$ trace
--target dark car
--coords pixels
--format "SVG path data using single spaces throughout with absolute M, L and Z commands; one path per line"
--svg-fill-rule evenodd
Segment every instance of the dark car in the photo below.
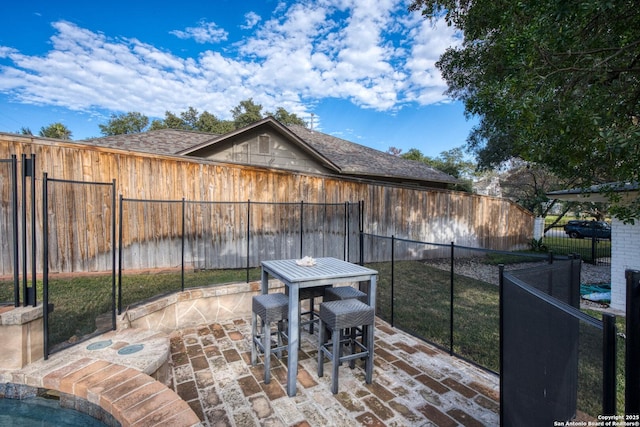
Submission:
M 575 220 L 570 220 L 564 227 L 566 234 L 573 238 L 590 238 L 594 237 L 604 239 L 611 239 L 611 226 L 607 222 L 601 221 Z

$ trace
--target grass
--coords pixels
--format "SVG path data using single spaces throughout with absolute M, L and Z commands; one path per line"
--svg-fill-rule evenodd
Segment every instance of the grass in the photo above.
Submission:
M 55 307 L 49 318 L 50 331 L 49 338 L 50 346 L 64 345 L 99 331 L 104 331 L 104 325 L 96 320 L 101 319 L 110 321 L 112 300 L 112 275 L 74 275 L 66 277 L 54 277 L 49 279 L 49 303 Z M 123 311 L 127 307 L 158 296 L 181 289 L 181 274 L 177 272 L 163 272 L 150 274 L 128 274 L 122 278 L 122 303 Z M 185 288 L 244 281 L 246 280 L 246 270 L 208 270 L 185 273 Z M 13 301 L 13 282 L 0 282 L 0 301 Z M 41 303 L 43 299 L 42 281 L 38 280 L 37 285 L 37 301 Z M 249 274 L 256 276 L 256 271 L 259 269 L 252 269 Z M 110 328 L 112 323 L 108 323 L 105 327 Z
M 394 291 L 395 295 L 393 314 L 394 325 L 449 350 L 451 343 L 451 310 L 450 273 L 429 266 L 419 261 L 395 262 L 394 271 Z M 499 372 L 499 291 L 496 285 L 454 274 L 453 351 L 460 356 L 495 372 Z M 594 417 L 602 412 L 600 391 L 602 387 L 601 356 L 602 337 L 600 332 L 581 324 L 578 361 L 578 408 Z M 377 306 L 379 315 L 391 322 L 391 263 L 373 263 L 368 266 L 379 271 Z M 623 339 L 619 339 L 617 347 L 617 403 L 618 413 L 624 413 L 624 360 L 625 344 Z M 540 260 L 537 258 L 527 258 L 497 254 L 486 259 L 491 265 Z M 618 333 L 625 334 L 625 317 L 617 317 Z M 601 313 L 591 310 L 584 311 L 592 317 L 600 319 Z
M 587 260 L 592 261 L 592 238 L 579 239 L 571 238 L 563 234 L 561 236 L 551 235 L 543 239 L 544 245 L 556 255 L 567 255 L 575 253 L 579 254 L 583 260 Z M 611 257 L 611 240 L 596 240 L 595 247 L 595 258 Z M 545 225 L 549 226 L 556 217 L 548 215 L 545 219 Z M 563 224 L 570 220 L 579 218 L 572 216 L 565 216 L 560 224 Z M 554 228 L 554 230 L 560 230 L 562 234 L 565 232 L 560 228 Z
M 616 364 L 617 378 L 616 385 L 617 389 L 616 392 L 617 414 L 623 414 L 625 401 L 625 363 L 626 341 L 626 327 L 626 319 L 622 316 L 616 316 L 616 327 L 618 335 L 616 346 Z M 581 377 L 584 386 L 593 388 L 597 384 L 589 385 L 589 382 L 596 378 L 601 377 L 601 373 L 595 370 Z M 585 309 L 584 312 L 590 316 L 601 320 L 602 316 L 600 312 L 592 310 Z M 589 348 L 584 348 L 582 356 L 588 359 L 593 356 L 593 352 L 589 352 Z M 594 343 L 594 347 L 600 348 L 601 344 L 598 341 Z M 595 340 L 601 339 L 599 335 Z M 597 408 L 600 412 L 601 412 L 601 408 Z
M 578 239 L 574 239 L 563 237 L 546 237 L 544 240 L 544 245 L 556 255 L 568 255 L 576 252 L 584 260 L 592 260 L 592 238 Z M 603 257 L 611 257 L 611 241 L 607 240 L 596 240 L 595 252 L 596 258 Z
M 401 261 L 394 264 L 394 280 L 393 321 L 394 325 L 449 350 L 453 333 L 454 352 L 480 365 L 496 372 L 499 370 L 499 296 L 497 287 L 488 283 L 458 275 L 454 275 L 454 315 L 453 332 L 450 327 L 451 306 L 450 273 L 430 266 L 420 261 Z M 380 316 L 391 321 L 391 263 L 374 263 L 367 265 L 379 272 L 377 306 Z

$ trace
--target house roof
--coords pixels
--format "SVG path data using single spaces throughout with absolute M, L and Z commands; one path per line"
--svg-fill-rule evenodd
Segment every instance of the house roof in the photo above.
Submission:
M 546 195 L 551 199 L 582 202 L 608 202 L 609 200 L 606 193 L 611 192 L 620 193 L 624 201 L 632 200 L 638 197 L 639 193 L 639 187 L 638 183 L 630 183 L 615 182 L 611 183 L 600 184 L 585 188 L 577 188 L 550 192 Z
M 409 160 L 383 152 L 298 125 L 284 126 L 270 116 L 246 127 L 221 136 L 214 140 L 203 142 L 197 146 L 191 147 L 178 153 L 182 155 L 192 155 L 211 148 L 215 144 L 219 144 L 250 130 L 268 127 L 276 130 L 289 137 L 289 139 L 310 154 L 326 167 L 341 175 L 346 175 L 391 180 L 398 182 L 429 182 L 445 184 L 453 184 L 459 182 L 456 178 L 433 168 L 421 162 Z
M 146 132 L 131 134 L 126 134 L 96 138 L 87 139 L 82 142 L 94 145 L 149 153 L 160 154 L 173 155 L 188 148 L 216 138 L 219 135 L 208 133 L 174 129 L 160 129 Z
M 457 179 L 445 173 L 435 169 L 421 162 L 406 159 L 386 153 L 342 139 L 297 125 L 287 126 L 295 134 L 310 145 L 324 157 L 329 159 L 340 168 L 342 174 L 376 177 L 392 177 L 414 181 L 416 180 L 446 183 L 458 183 Z
M 215 149 L 217 145 L 221 146 L 224 142 L 239 138 L 245 133 L 257 130 L 270 129 L 279 132 L 299 147 L 307 152 L 321 164 L 336 174 L 397 182 L 452 184 L 459 182 L 456 178 L 420 162 L 405 159 L 326 134 L 297 125 L 284 126 L 271 116 L 245 127 L 222 135 L 173 129 L 164 129 L 135 134 L 129 134 L 90 139 L 82 142 L 91 144 L 135 151 L 171 155 L 196 156 Z

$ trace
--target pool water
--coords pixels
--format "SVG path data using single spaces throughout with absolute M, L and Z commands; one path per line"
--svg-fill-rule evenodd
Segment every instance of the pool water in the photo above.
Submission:
M 70 409 L 60 407 L 58 401 L 39 397 L 34 397 L 21 400 L 0 398 L 0 427 L 10 426 L 17 427 L 52 426 L 50 427 L 67 426 L 98 427 L 103 427 L 107 425 L 86 414 Z

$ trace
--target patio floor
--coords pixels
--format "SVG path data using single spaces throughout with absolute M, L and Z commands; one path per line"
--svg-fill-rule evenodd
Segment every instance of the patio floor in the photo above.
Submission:
M 317 377 L 317 335 L 302 333 L 297 395 L 291 398 L 286 395 L 286 360 L 272 359 L 272 381 L 265 385 L 262 362 L 252 367 L 250 361 L 250 323 L 241 319 L 219 324 L 212 324 L 175 332 L 170 335 L 173 378 L 171 386 L 191 407 L 205 426 L 353 426 L 493 426 L 499 424 L 499 381 L 498 377 L 391 327 L 384 321 L 377 319 L 374 376 L 372 385 L 365 384 L 363 365 L 359 364 L 352 371 L 347 364 L 340 368 L 338 395 L 333 395 L 330 390 L 331 374 L 328 359 L 323 379 Z

